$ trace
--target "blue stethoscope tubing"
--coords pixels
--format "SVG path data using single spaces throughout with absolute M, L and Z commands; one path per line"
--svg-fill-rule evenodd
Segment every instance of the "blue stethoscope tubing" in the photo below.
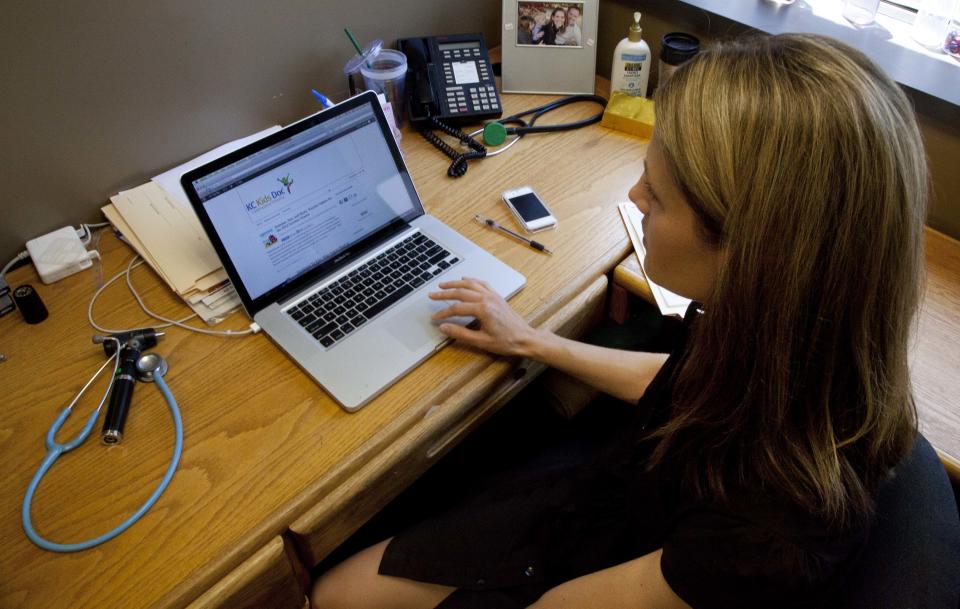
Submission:
M 36 545 L 46 550 L 65 553 L 85 550 L 101 544 L 121 534 L 140 519 L 155 503 L 166 489 L 172 479 L 181 457 L 183 441 L 183 427 L 181 415 L 176 401 L 163 378 L 162 373 L 156 372 L 153 380 L 166 399 L 174 424 L 175 441 L 172 459 L 162 480 L 153 493 L 140 508 L 122 523 L 113 529 L 95 538 L 75 543 L 56 543 L 43 538 L 34 530 L 30 515 L 32 499 L 41 480 L 61 455 L 72 450 L 84 442 L 91 433 L 107 394 L 112 386 L 112 381 L 99 405 L 93 412 L 79 434 L 69 441 L 63 444 L 56 442 L 55 436 L 71 413 L 72 407 L 90 384 L 115 357 L 111 356 L 77 396 L 71 404 L 62 410 L 49 429 L 45 439 L 47 453 L 28 486 L 22 506 L 22 524 L 27 537 Z

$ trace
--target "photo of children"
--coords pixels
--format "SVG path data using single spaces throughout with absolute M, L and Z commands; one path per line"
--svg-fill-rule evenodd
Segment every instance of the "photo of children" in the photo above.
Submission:
M 583 25 L 581 21 L 583 12 L 583 2 L 538 2 L 518 1 L 518 12 L 517 46 L 551 46 L 582 47 Z

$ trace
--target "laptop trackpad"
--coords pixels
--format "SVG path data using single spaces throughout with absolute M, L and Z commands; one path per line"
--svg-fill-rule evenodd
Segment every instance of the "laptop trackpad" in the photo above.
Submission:
M 409 349 L 414 352 L 428 343 L 438 344 L 448 338 L 436 328 L 440 323 L 431 321 L 432 314 L 450 305 L 443 302 L 423 299 L 415 302 L 390 319 L 388 326 L 390 333 Z M 445 321 L 465 325 L 473 319 L 457 317 Z
M 443 340 L 443 335 L 431 321 L 430 317 L 434 312 L 443 308 L 444 303 L 419 298 L 392 317 L 388 323 L 389 332 L 410 350 L 414 351 L 419 349 L 427 343 L 437 343 Z

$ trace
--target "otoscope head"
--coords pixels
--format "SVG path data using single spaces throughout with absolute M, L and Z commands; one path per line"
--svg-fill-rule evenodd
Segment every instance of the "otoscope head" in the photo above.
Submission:
M 93 342 L 96 344 L 103 344 L 104 352 L 108 357 L 113 355 L 117 351 L 118 343 L 121 348 L 128 347 L 138 351 L 142 351 L 156 345 L 159 338 L 163 336 L 163 332 L 158 332 L 151 328 L 141 328 L 125 332 L 111 334 L 107 336 L 99 335 L 93 335 Z

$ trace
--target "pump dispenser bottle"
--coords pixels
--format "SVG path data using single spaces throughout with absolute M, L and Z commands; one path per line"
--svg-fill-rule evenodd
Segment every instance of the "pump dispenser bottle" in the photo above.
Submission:
M 628 37 L 621 40 L 615 48 L 612 65 L 611 82 L 611 92 L 617 91 L 634 96 L 646 97 L 651 63 L 651 56 L 648 44 L 641 38 L 642 30 L 640 26 L 641 12 L 633 12 L 634 21 L 628 32 Z

